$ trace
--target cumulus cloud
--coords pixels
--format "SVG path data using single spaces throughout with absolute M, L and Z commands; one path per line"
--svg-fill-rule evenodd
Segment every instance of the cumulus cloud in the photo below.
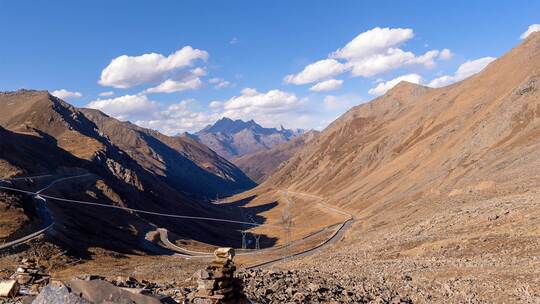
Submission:
M 306 127 L 304 123 L 309 122 L 315 124 L 318 120 L 304 110 L 302 106 L 308 101 L 304 98 L 299 98 L 295 94 L 278 90 L 271 90 L 267 92 L 260 92 L 252 88 L 244 88 L 239 95 L 226 100 L 210 102 L 208 110 L 193 110 L 196 106 L 196 101 L 192 99 L 187 99 L 177 103 L 167 105 L 151 100 L 145 94 L 131 95 L 126 95 L 114 98 L 93 100 L 86 107 L 100 110 L 109 115 L 121 120 L 129 120 L 141 126 L 154 129 L 169 135 L 173 135 L 187 131 L 192 132 L 200 129 L 222 117 L 227 117 L 246 120 L 253 119 L 265 125 L 277 127 L 281 124 L 297 127 Z
M 198 67 L 189 71 L 186 71 L 175 76 L 175 79 L 171 78 L 167 79 L 158 85 L 154 87 L 149 88 L 143 91 L 144 94 L 151 93 L 171 93 L 189 90 L 193 90 L 201 88 L 203 85 L 203 81 L 199 78 L 206 75 L 206 70 L 202 68 Z
M 114 92 L 112 91 L 108 91 L 104 92 L 97 94 L 101 97 L 109 97 L 114 95 Z
M 357 36 L 344 47 L 330 54 L 331 58 L 351 59 L 360 58 L 365 58 L 378 53 L 383 52 L 392 47 L 398 46 L 414 37 L 414 33 L 412 29 L 394 28 L 381 28 L 377 27 L 362 33 Z
M 452 75 L 445 75 L 432 80 L 427 86 L 434 87 L 441 87 L 460 81 L 477 73 L 484 69 L 487 65 L 497 58 L 491 57 L 484 57 L 478 59 L 466 62 L 459 66 L 456 72 Z
M 286 83 L 298 85 L 317 82 L 328 79 L 345 72 L 350 71 L 353 77 L 370 77 L 407 66 L 419 65 L 429 68 L 433 67 L 438 59 L 442 60 L 451 58 L 451 52 L 449 49 L 437 50 L 431 50 L 421 55 L 417 55 L 409 51 L 405 51 L 400 48 L 404 43 L 414 37 L 414 33 L 412 29 L 400 28 L 381 28 L 377 27 L 362 33 L 357 36 L 343 47 L 329 54 L 328 58 L 318 61 L 307 66 L 300 72 L 296 74 L 287 75 L 284 79 Z
M 295 94 L 278 90 L 271 90 L 265 93 L 261 93 L 252 88 L 246 88 L 241 91 L 241 96 L 236 96 L 222 103 L 223 108 L 225 111 L 224 115 L 231 117 L 239 117 L 245 114 L 260 112 L 268 113 L 273 112 L 275 113 L 287 111 L 298 107 L 303 104 L 302 100 L 298 98 Z
M 439 57 L 440 59 L 445 60 L 451 59 L 453 57 L 453 53 L 448 49 L 446 48 L 441 51 L 440 50 Z
M 207 74 L 206 69 L 201 67 L 197 67 L 197 68 L 191 70 L 187 73 L 184 74 L 184 78 L 197 77 L 205 76 Z
M 203 83 L 200 78 L 196 78 L 183 81 L 179 81 L 168 79 L 163 82 L 157 86 L 145 90 L 145 93 L 170 93 L 188 90 L 198 89 L 198 88 L 202 87 Z
M 400 68 L 407 65 L 422 65 L 429 68 L 435 65 L 434 59 L 439 55 L 439 51 L 435 50 L 429 51 L 422 55 L 418 56 L 411 52 L 407 52 L 397 48 L 390 48 L 383 53 L 375 54 L 365 58 L 355 60 L 350 63 L 352 67 L 351 74 L 355 76 L 369 77 Z
M 284 83 L 299 85 L 317 82 L 324 79 L 340 74 L 344 72 L 348 69 L 347 65 L 343 64 L 338 61 L 334 59 L 324 59 L 311 64 L 307 66 L 299 73 L 295 75 L 293 74 L 287 75 L 284 79 Z
M 135 123 L 140 126 L 157 130 L 168 135 L 175 135 L 183 132 L 199 130 L 219 119 L 220 115 L 217 113 L 209 113 L 194 111 L 189 108 L 196 101 L 192 99 L 186 99 L 178 103 L 167 106 L 166 108 L 156 112 L 152 118 L 137 120 Z
M 224 101 L 215 101 L 210 104 L 211 108 L 222 116 L 228 117 L 234 119 L 242 119 L 246 120 L 253 119 L 264 124 L 272 126 L 276 126 L 278 121 L 283 122 L 290 122 L 294 120 L 300 119 L 301 113 L 301 108 L 307 101 L 307 99 L 298 97 L 292 93 L 279 90 L 270 90 L 265 93 L 252 88 L 246 88 L 241 91 L 241 96 L 236 96 Z
M 330 91 L 338 89 L 342 86 L 343 82 L 343 80 L 329 79 L 330 80 L 323 81 L 316 84 L 310 88 L 310 91 L 317 92 Z
M 140 95 L 126 95 L 114 98 L 106 99 L 98 99 L 90 102 L 85 107 L 100 110 L 109 115 L 121 120 L 132 120 L 141 117 L 145 117 L 154 112 L 158 107 L 157 103 L 148 99 L 146 95 L 138 94 Z
M 522 39 L 524 39 L 528 37 L 531 33 L 535 32 L 539 32 L 540 30 L 540 24 L 533 24 L 528 27 L 527 31 L 526 31 L 519 37 Z
M 59 89 L 61 90 L 56 90 L 50 93 L 52 94 L 52 95 L 65 100 L 72 99 L 76 99 L 82 97 L 82 94 L 79 92 L 75 92 L 69 91 L 65 89 Z
M 215 89 L 219 89 L 231 87 L 233 84 L 230 82 L 222 78 L 212 78 L 207 81 L 211 84 L 213 84 Z
M 167 56 L 156 53 L 150 53 L 137 56 L 133 56 L 123 55 L 113 59 L 110 63 L 101 73 L 99 84 L 118 88 L 128 88 L 139 85 L 164 79 L 181 69 L 191 66 L 198 60 L 206 61 L 208 57 L 208 53 L 203 50 L 195 49 L 190 46 L 186 46 Z
M 400 82 L 402 81 L 406 81 L 412 83 L 418 84 L 422 82 L 422 78 L 420 75 L 416 74 L 406 74 L 408 75 L 404 75 L 400 76 L 388 81 L 379 83 L 376 87 L 372 88 L 368 91 L 369 94 L 374 95 L 382 95 L 392 88 Z
M 192 99 L 188 99 L 172 104 L 166 106 L 155 101 L 150 100 L 146 95 L 138 94 L 140 95 L 127 95 L 115 98 L 107 99 L 100 99 L 90 102 L 86 107 L 100 110 L 111 116 L 121 120 L 129 120 L 140 126 L 157 130 L 168 135 L 175 135 L 184 132 L 198 130 L 220 118 L 220 113 L 202 112 L 194 111 L 189 107 L 196 102 Z

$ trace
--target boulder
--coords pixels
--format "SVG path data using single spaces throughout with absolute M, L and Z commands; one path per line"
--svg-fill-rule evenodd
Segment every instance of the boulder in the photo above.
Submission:
M 65 283 L 71 289 L 73 293 L 78 294 L 95 304 L 103 303 L 134 304 L 160 304 L 161 301 L 153 297 L 127 291 L 113 285 L 105 281 L 97 280 L 86 281 L 75 279 Z
M 214 251 L 214 254 L 216 258 L 216 260 L 233 260 L 235 253 L 234 249 L 229 247 L 224 247 L 226 248 L 219 248 Z
M 20 286 L 18 282 L 15 280 L 9 280 L 5 281 L 1 281 L 0 284 L 0 297 L 13 297 L 17 295 L 19 291 Z
M 43 288 L 41 292 L 34 300 L 31 304 L 92 304 L 91 302 L 70 292 L 70 290 L 65 286 L 61 284 L 49 284 Z

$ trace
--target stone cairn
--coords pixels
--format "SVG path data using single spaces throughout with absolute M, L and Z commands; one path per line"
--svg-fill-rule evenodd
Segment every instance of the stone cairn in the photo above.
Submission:
M 27 258 L 20 259 L 20 263 L 15 272 L 11 277 L 11 279 L 16 280 L 19 285 L 21 285 L 21 292 L 29 294 L 37 294 L 42 286 L 49 285 L 50 277 L 45 271 L 42 267 L 38 266 L 35 260 Z
M 243 293 L 243 284 L 241 279 L 233 277 L 236 269 L 233 260 L 235 253 L 233 248 L 220 248 L 214 251 L 214 259 L 209 266 L 196 272 L 194 275 L 198 285 L 197 290 L 188 298 L 191 298 L 191 303 L 200 304 L 238 304 L 249 303 Z

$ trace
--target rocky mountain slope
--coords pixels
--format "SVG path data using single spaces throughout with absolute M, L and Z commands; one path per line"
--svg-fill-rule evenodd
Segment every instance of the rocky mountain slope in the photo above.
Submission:
M 319 131 L 309 131 L 301 135 L 293 138 L 289 141 L 279 144 L 267 150 L 262 150 L 239 157 L 232 160 L 238 167 L 257 183 L 261 183 L 277 170 L 298 151 L 307 143 L 314 139 L 318 135 Z
M 444 88 L 434 89 L 404 82 L 400 83 L 386 94 L 370 102 L 353 108 L 333 123 L 290 160 L 287 165 L 272 176 L 268 183 L 325 196 L 338 205 L 355 211 L 376 210 L 380 212 L 384 209 L 432 195 L 454 195 L 474 191 L 535 184 L 538 180 L 538 167 L 540 163 L 538 139 L 540 135 L 540 34 L 533 34 L 519 46 L 494 62 L 480 73 L 466 80 Z
M 216 196 L 224 196 L 251 188 L 255 185 L 243 172 L 234 165 L 217 154 L 206 146 L 186 135 L 171 137 L 162 134 L 156 131 L 142 128 L 128 122 L 121 122 L 104 114 L 100 111 L 89 109 L 81 109 L 82 113 L 95 124 L 101 133 L 112 143 L 126 153 L 145 169 L 153 173 L 177 191 L 214 198 Z
M 170 137 L 110 118 L 99 111 L 75 108 L 44 91 L 22 91 L 0 93 L 0 160 L 0 178 L 49 174 L 54 176 L 40 184 L 30 184 L 22 180 L 14 185 L 20 188 L 39 189 L 59 176 L 88 173 L 88 177 L 62 183 L 48 191 L 64 198 L 78 199 L 165 213 L 220 217 L 226 215 L 219 208 L 205 203 L 210 199 L 231 194 L 251 187 L 255 184 L 235 166 L 203 145 L 187 137 Z M 138 248 L 145 232 L 163 226 L 188 239 L 210 240 L 213 229 L 206 224 L 160 217 L 143 216 L 123 211 L 112 212 L 108 209 L 88 208 L 51 202 L 50 207 L 58 224 L 55 229 L 59 238 L 74 247 L 98 246 L 103 248 L 134 250 Z
M 209 125 L 199 132 L 195 133 L 196 138 L 216 152 L 220 155 L 230 160 L 244 155 L 263 150 L 267 150 L 278 144 L 289 141 L 290 139 L 303 133 L 303 130 L 287 130 L 289 129 L 264 128 L 252 120 L 246 122 L 239 120 L 232 120 L 228 118 L 222 118 L 213 125 Z
M 402 82 L 381 97 L 353 108 L 333 123 L 292 157 L 284 166 L 257 188 L 250 192 L 250 196 L 260 196 L 282 189 L 324 197 L 328 203 L 355 214 L 357 218 L 342 242 L 320 254 L 290 262 L 282 266 L 286 269 L 301 269 L 316 268 L 330 276 L 338 269 L 347 271 L 345 280 L 381 280 L 411 297 L 413 302 L 480 303 L 533 303 L 540 298 L 539 280 L 540 218 L 540 91 L 540 33 L 533 33 L 519 45 L 489 65 L 481 72 L 461 82 L 438 89 Z M 292 203 L 308 205 L 316 202 L 296 200 Z M 310 219 L 304 219 L 299 225 L 310 225 Z

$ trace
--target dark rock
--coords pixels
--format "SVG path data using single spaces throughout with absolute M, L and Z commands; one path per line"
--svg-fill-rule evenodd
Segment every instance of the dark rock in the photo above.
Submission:
M 62 285 L 53 284 L 49 284 L 43 288 L 41 292 L 34 300 L 31 304 L 93 304 L 89 301 L 70 292 L 66 286 Z

